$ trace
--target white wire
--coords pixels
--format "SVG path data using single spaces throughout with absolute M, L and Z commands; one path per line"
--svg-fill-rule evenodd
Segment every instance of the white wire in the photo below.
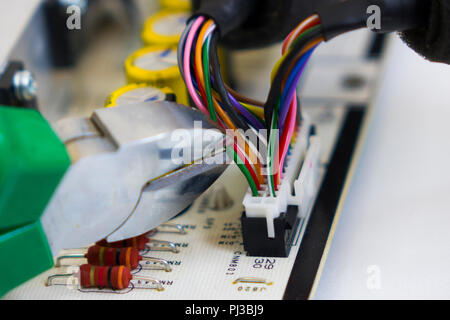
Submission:
M 299 34 L 299 33 L 303 31 L 304 28 L 314 20 L 320 17 L 316 14 L 315 14 L 304 20 L 299 24 L 290 38 L 286 46 L 286 48 L 289 48 L 292 43 Z

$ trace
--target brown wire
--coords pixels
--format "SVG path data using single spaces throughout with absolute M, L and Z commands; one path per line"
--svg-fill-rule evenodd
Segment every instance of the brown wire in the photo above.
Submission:
M 250 104 L 256 106 L 263 107 L 264 105 L 264 103 L 260 101 L 250 98 L 247 97 L 240 94 L 234 90 L 226 84 L 225 85 L 226 89 L 239 101 L 242 101 L 248 104 Z

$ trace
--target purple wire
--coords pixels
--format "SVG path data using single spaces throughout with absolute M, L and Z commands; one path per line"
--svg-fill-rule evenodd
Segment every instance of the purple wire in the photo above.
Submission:
M 235 108 L 239 110 L 241 114 L 245 117 L 250 124 L 257 129 L 264 129 L 264 125 L 259 122 L 251 113 L 236 100 L 234 96 L 232 96 L 228 91 L 228 95 Z M 211 81 L 213 85 L 215 84 L 215 80 L 211 75 Z
M 231 101 L 233 104 L 239 111 L 253 126 L 254 127 L 258 129 L 262 129 L 264 128 L 262 124 L 244 107 L 229 93 L 228 92 L 228 96 L 229 96 Z
M 288 93 L 287 98 L 285 102 L 283 107 L 281 116 L 278 125 L 281 129 L 282 127 L 281 133 L 281 135 L 283 131 L 285 126 L 282 125 L 284 122 L 287 115 L 289 109 L 289 105 L 291 102 L 293 98 L 294 94 L 296 94 L 296 85 L 299 80 L 302 73 L 300 72 L 299 72 L 296 77 Z
M 304 71 L 309 60 L 311 56 L 311 54 L 310 54 L 303 64 L 298 72 L 295 77 L 288 92 L 287 97 L 285 100 L 281 110 L 281 114 L 278 122 L 278 126 L 284 129 L 282 125 L 284 122 L 286 118 L 289 109 L 289 105 L 293 97 L 293 96 L 296 92 L 296 88 L 299 80 Z

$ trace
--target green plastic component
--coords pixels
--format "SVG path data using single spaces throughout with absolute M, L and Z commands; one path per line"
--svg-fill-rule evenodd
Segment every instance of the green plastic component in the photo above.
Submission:
M 39 112 L 34 110 L 13 108 L 0 106 L 0 297 L 13 288 L 53 266 L 53 258 L 46 236 L 41 225 L 40 218 L 56 188 L 70 164 L 70 160 L 65 147 Z
M 0 282 L 0 297 L 10 290 L 53 266 L 53 258 L 45 235 L 41 225 L 40 221 L 31 224 L 2 235 L 0 235 L 0 251 L 1 255 L 0 272 L 1 277 Z
M 11 230 L 34 222 L 39 219 L 58 184 L 70 164 L 70 159 L 64 145 L 55 134 L 48 123 L 39 112 L 34 110 L 6 107 L 0 106 L 0 235 Z

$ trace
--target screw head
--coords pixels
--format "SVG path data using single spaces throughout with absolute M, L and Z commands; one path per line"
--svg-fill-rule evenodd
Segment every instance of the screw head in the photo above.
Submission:
M 33 75 L 30 71 L 26 70 L 22 70 L 15 73 L 13 77 L 13 84 L 14 93 L 17 99 L 21 101 L 28 102 L 36 98 L 37 92 L 36 83 L 35 79 Z

